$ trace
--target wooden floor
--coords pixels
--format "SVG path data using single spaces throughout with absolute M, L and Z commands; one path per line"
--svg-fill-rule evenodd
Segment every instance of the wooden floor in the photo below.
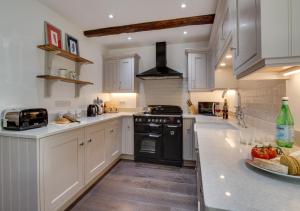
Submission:
M 186 168 L 180 168 L 153 164 L 137 163 L 124 160 L 120 162 L 71 209 L 73 211 L 189 211 L 197 210 L 196 181 L 196 175 L 194 169 Z

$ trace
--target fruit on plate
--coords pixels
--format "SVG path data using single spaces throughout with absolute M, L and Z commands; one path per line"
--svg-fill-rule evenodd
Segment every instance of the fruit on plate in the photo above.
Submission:
M 270 146 L 260 146 L 262 147 L 257 146 L 253 147 L 251 151 L 251 154 L 253 158 L 257 158 L 269 160 L 277 157 L 278 154 L 281 154 L 280 149 L 281 148 L 275 148 L 269 145 Z
M 280 163 L 286 166 L 288 166 L 288 174 L 291 175 L 300 175 L 300 164 L 298 160 L 294 157 L 292 156 L 288 156 L 284 155 L 280 157 Z

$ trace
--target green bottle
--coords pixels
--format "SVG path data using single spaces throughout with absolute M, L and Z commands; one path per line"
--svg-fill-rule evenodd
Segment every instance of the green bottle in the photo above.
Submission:
M 280 113 L 276 120 L 277 128 L 276 137 L 276 141 L 278 146 L 283 147 L 292 148 L 294 143 L 294 120 L 289 108 L 288 101 L 288 97 L 283 97 L 282 100 L 282 104 Z

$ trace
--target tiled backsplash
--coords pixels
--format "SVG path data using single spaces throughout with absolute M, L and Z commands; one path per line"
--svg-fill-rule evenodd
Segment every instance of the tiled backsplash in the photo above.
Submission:
M 245 81 L 241 80 L 239 83 L 239 89 L 241 94 L 242 100 L 242 104 L 246 118 L 246 122 L 251 125 L 261 128 L 265 128 L 268 130 L 274 130 L 275 126 L 276 118 L 280 110 L 281 102 L 282 97 L 286 96 L 286 80 L 272 80 L 250 81 Z

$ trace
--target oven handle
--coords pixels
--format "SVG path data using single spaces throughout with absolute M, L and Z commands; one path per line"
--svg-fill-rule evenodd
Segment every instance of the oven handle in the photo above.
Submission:
M 152 124 L 149 124 L 150 127 L 160 127 L 161 125 L 150 123 Z
M 168 128 L 175 128 L 182 127 L 180 125 L 167 125 Z
M 152 138 L 159 138 L 163 135 L 153 134 L 149 134 L 148 136 Z

